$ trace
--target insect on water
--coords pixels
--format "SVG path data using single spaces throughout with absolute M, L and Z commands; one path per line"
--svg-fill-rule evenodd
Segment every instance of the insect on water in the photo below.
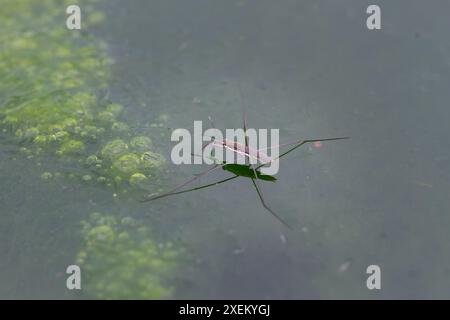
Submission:
M 289 153 L 302 146 L 309 143 L 313 143 L 321 146 L 323 141 L 331 141 L 349 139 L 349 137 L 344 137 L 317 139 L 305 139 L 277 145 L 270 148 L 257 149 L 250 147 L 248 140 L 247 131 L 248 126 L 247 121 L 247 113 L 242 102 L 243 124 L 243 128 L 245 135 L 245 145 L 225 139 L 217 139 L 213 137 L 203 145 L 202 150 L 209 144 L 229 150 L 246 158 L 246 164 L 242 164 L 228 163 L 224 161 L 214 164 L 206 170 L 178 185 L 168 192 L 160 194 L 148 194 L 143 201 L 151 201 L 171 196 L 203 189 L 214 186 L 242 177 L 250 179 L 263 207 L 268 211 L 279 221 L 288 228 L 291 228 L 283 219 L 268 206 L 261 189 L 259 181 L 277 181 L 273 175 L 263 174 L 260 169 L 283 157 Z M 218 168 L 220 168 L 233 174 L 234 175 L 225 179 L 203 185 L 183 190 L 183 188 Z M 292 147 L 274 158 L 267 155 L 266 150 L 277 147 L 286 147 L 290 146 Z M 239 91 L 242 101 L 244 101 L 241 89 L 239 85 Z M 214 125 L 210 117 L 212 128 Z M 200 155 L 191 154 L 195 157 Z

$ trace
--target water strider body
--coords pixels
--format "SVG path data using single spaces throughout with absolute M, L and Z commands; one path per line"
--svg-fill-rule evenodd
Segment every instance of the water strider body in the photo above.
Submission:
M 243 155 L 249 159 L 252 159 L 264 164 L 267 164 L 273 161 L 273 159 L 261 150 L 256 149 L 249 146 L 246 146 L 238 142 L 225 139 L 221 140 L 214 139 L 214 141 L 210 142 L 213 146 L 222 147 L 231 151 L 237 154 Z

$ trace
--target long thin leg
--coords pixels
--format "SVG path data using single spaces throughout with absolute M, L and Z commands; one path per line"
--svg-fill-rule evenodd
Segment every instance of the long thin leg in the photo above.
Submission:
M 292 228 L 285 222 L 269 207 L 267 205 L 265 201 L 257 179 L 257 174 L 256 170 L 260 168 L 268 163 L 265 164 L 263 164 L 259 165 L 256 169 L 252 164 L 251 166 L 253 170 L 255 177 L 255 179 L 252 178 L 252 181 L 255 187 L 262 204 L 264 207 L 266 209 L 274 216 L 283 224 L 290 229 Z M 328 141 L 346 139 L 350 138 L 348 137 L 343 137 L 341 138 L 334 138 L 318 139 L 314 139 L 299 141 L 297 145 L 286 151 L 276 158 L 271 160 L 269 163 L 277 159 L 278 159 L 298 148 L 304 144 L 319 141 Z
M 188 189 L 164 194 L 154 196 L 154 197 L 143 199 L 140 201 L 143 202 L 152 201 L 158 199 L 174 195 L 182 194 L 185 193 L 202 189 L 220 184 L 235 179 L 239 177 L 238 175 L 235 175 L 228 178 L 211 183 L 193 188 Z
M 277 157 L 278 159 L 294 150 L 303 145 L 307 143 L 319 142 L 326 141 L 332 141 L 339 140 L 350 139 L 350 137 L 337 137 L 339 138 L 334 138 L 316 139 L 310 139 L 301 141 L 299 145 L 292 148 L 283 153 L 279 156 Z
M 251 178 L 253 185 L 254 185 L 261 202 L 264 208 L 270 212 L 275 218 L 288 228 L 291 229 L 292 229 L 285 221 L 268 206 L 265 201 L 258 181 L 258 176 L 255 167 L 252 165 L 250 165 L 254 173 L 255 177 L 256 178 Z
M 252 181 L 255 187 L 261 202 L 264 208 L 270 212 L 273 216 L 285 226 L 290 229 L 292 230 L 292 228 L 279 216 L 267 205 L 264 199 L 260 189 L 256 181 L 252 177 Z
M 168 192 L 163 194 L 148 198 L 148 200 L 153 200 L 157 198 L 159 198 L 167 194 L 171 194 L 175 192 L 181 188 L 193 182 L 208 173 L 214 170 L 220 166 L 216 164 L 212 166 L 214 167 L 209 168 L 206 170 L 198 174 L 184 182 L 178 185 L 174 188 Z M 210 140 L 212 141 L 208 141 L 203 144 L 202 149 L 203 150 L 210 144 L 215 140 Z M 211 123 L 211 126 L 214 127 L 214 123 L 211 117 L 208 117 Z M 193 154 L 191 155 L 195 156 L 197 155 Z
M 240 83 L 239 81 L 238 84 L 239 93 L 241 101 L 241 105 L 243 120 L 243 128 L 245 136 L 245 147 L 248 148 L 248 139 L 247 132 L 248 124 L 247 117 L 246 104 Z
M 211 141 L 207 141 L 203 143 L 202 147 L 202 151 L 210 144 L 214 142 L 214 137 L 210 137 L 213 139 Z M 215 128 L 215 125 L 211 116 L 208 116 L 208 120 L 210 121 L 211 127 L 211 128 Z
M 303 140 L 298 142 L 298 144 L 286 151 L 282 153 L 282 154 L 268 162 L 261 164 L 260 165 L 255 168 L 258 169 L 276 160 L 281 158 L 291 152 L 298 148 L 307 143 L 311 143 L 321 141 L 330 141 L 339 140 L 348 139 L 351 137 L 341 137 L 337 138 L 333 138 L 317 139 Z
M 224 166 L 222 165 L 216 164 L 201 173 L 200 173 L 180 184 L 171 190 L 165 193 L 158 195 L 147 195 L 146 201 L 147 200 L 148 201 L 153 200 L 164 197 L 168 195 L 172 194 L 180 189 L 185 186 L 191 183 L 210 172 L 218 168 Z
M 299 140 L 291 142 L 290 142 L 277 145 L 265 148 L 262 148 L 257 150 L 258 152 L 263 151 L 270 150 L 274 148 L 280 147 L 284 147 L 294 145 L 299 143 L 303 141 L 304 140 Z M 324 140 L 319 140 L 322 141 Z
M 220 167 L 220 165 L 218 164 L 214 164 L 213 166 L 202 172 L 197 174 L 192 178 L 181 184 L 175 187 L 171 192 L 178 190 L 183 187 L 192 182 L 196 180 L 210 172 Z
M 147 195 L 146 199 L 142 200 L 145 201 L 149 201 L 158 199 L 175 194 L 179 194 L 176 192 L 183 187 L 195 181 L 201 177 L 214 170 L 226 164 L 224 163 L 222 164 L 216 164 L 204 171 L 198 174 L 184 182 L 176 186 L 176 187 L 169 191 L 165 193 L 157 195 Z M 210 144 L 214 142 L 214 138 L 210 141 L 206 141 L 202 146 L 202 150 L 203 150 Z M 209 116 L 208 118 L 211 124 L 211 127 L 214 128 L 215 126 L 214 121 L 213 123 L 212 117 Z M 191 155 L 195 156 L 199 155 L 193 154 Z M 186 191 L 183 192 L 187 192 L 187 189 Z
M 214 139 L 210 140 L 212 141 L 208 141 L 204 142 L 204 144 L 202 146 L 202 151 L 210 144 L 214 142 Z

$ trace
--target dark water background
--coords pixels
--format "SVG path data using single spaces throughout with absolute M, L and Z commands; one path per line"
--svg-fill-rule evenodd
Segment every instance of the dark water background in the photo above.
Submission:
M 74 297 L 61 287 L 65 269 L 78 245 L 69 234 L 89 212 L 99 210 L 115 213 L 124 212 L 138 216 L 153 226 L 161 238 L 183 241 L 192 259 L 176 274 L 177 298 L 450 298 L 450 200 L 450 155 L 449 96 L 450 72 L 449 3 L 445 1 L 377 1 L 382 11 L 382 31 L 369 31 L 365 25 L 367 1 L 341 1 L 255 0 L 243 1 L 195 0 L 135 1 L 111 0 L 99 6 L 107 15 L 107 22 L 94 32 L 109 44 L 111 56 L 116 60 L 110 96 L 128 109 L 127 120 L 144 134 L 152 135 L 167 157 L 172 144 L 163 136 L 159 139 L 144 126 L 163 116 L 171 128 L 192 128 L 194 120 L 206 120 L 211 115 L 219 128 L 241 127 L 239 83 L 243 90 L 248 109 L 250 126 L 257 128 L 280 128 L 282 141 L 351 135 L 351 140 L 324 144 L 322 148 L 306 146 L 282 159 L 277 184 L 264 183 L 263 190 L 270 205 L 293 226 L 294 231 L 287 230 L 262 208 L 250 181 L 241 179 L 206 190 L 144 204 L 134 200 L 114 201 L 107 191 L 72 184 L 61 192 L 62 185 L 49 186 L 36 179 L 25 161 L 1 161 L 0 175 L 2 216 L 0 243 L 9 263 L 2 266 L 0 298 L 21 298 Z M 382 273 L 382 291 L 369 291 L 366 287 L 366 267 L 372 264 L 380 265 Z M 166 188 L 201 168 L 172 166 Z M 9 156 L 15 150 L 1 150 L 0 158 Z M 53 277 L 60 270 L 60 280 Z

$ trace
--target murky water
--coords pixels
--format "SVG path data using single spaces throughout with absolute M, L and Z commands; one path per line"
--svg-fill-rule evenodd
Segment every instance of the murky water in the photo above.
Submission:
M 155 239 L 174 242 L 185 250 L 176 271 L 168 280 L 174 287 L 173 298 L 261 298 L 284 299 L 311 298 L 449 298 L 450 244 L 450 203 L 447 195 L 450 188 L 448 83 L 450 79 L 450 39 L 446 36 L 450 23 L 446 16 L 450 5 L 441 1 L 377 1 L 382 9 L 382 31 L 368 31 L 365 25 L 367 2 L 363 1 L 218 1 L 201 0 L 181 1 L 112 0 L 98 5 L 107 18 L 91 32 L 108 44 L 108 54 L 116 61 L 112 68 L 113 78 L 108 89 L 109 99 L 126 107 L 125 121 L 139 134 L 151 136 L 159 152 L 169 159 L 172 146 L 166 128 L 192 128 L 194 120 L 206 120 L 210 115 L 220 129 L 242 127 L 240 85 L 247 105 L 250 126 L 257 128 L 280 128 L 282 142 L 303 138 L 351 136 L 351 140 L 323 143 L 323 147 L 305 146 L 282 159 L 277 183 L 263 183 L 266 200 L 294 229 L 288 230 L 262 208 L 251 182 L 243 177 L 212 188 L 146 203 L 139 202 L 137 197 L 114 197 L 112 190 L 63 179 L 45 184 L 39 176 L 45 169 L 64 165 L 50 157 L 39 166 L 20 155 L 19 147 L 5 134 L 0 149 L 1 229 L 0 298 L 79 298 L 85 295 L 65 289 L 65 268 L 73 262 L 83 244 L 79 224 L 95 211 L 118 217 L 131 216 L 152 228 Z M 204 168 L 171 165 L 154 184 L 166 189 Z M 366 286 L 366 267 L 379 264 L 382 274 L 382 289 L 369 291 Z M 222 178 L 226 173 L 218 172 L 200 182 Z M 163 121 L 163 128 L 149 128 L 149 124 Z

